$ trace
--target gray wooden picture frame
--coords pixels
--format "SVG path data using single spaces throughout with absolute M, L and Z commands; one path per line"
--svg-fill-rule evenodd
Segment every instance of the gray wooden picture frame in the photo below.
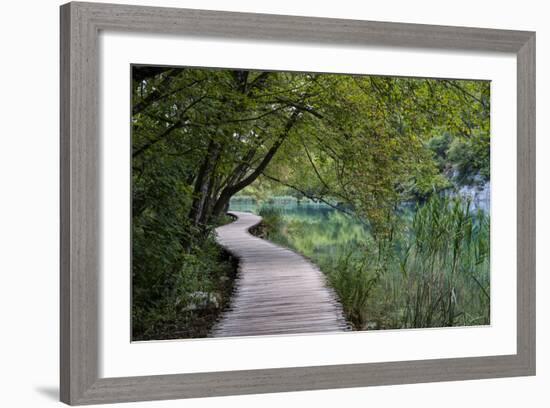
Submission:
M 307 390 L 534 375 L 535 371 L 535 32 L 346 20 L 90 3 L 69 3 L 61 7 L 61 142 L 60 185 L 61 220 L 60 287 L 61 298 L 60 315 L 60 393 L 62 401 L 69 404 L 87 404 Z M 513 53 L 517 56 L 517 353 L 513 355 L 359 364 L 117 378 L 100 378 L 98 374 L 99 284 L 99 192 L 99 165 L 98 84 L 99 62 L 98 35 L 100 30 L 187 35 L 277 41 L 363 46 L 368 45 Z

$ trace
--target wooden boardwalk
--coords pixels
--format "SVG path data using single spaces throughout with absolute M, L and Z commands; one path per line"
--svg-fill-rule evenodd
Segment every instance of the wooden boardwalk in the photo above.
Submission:
M 347 326 L 341 306 L 332 290 L 326 287 L 324 276 L 318 268 L 302 256 L 292 251 L 260 238 L 252 236 L 247 230 L 260 223 L 261 217 L 250 213 L 238 212 L 230 212 L 238 219 L 234 222 L 217 228 L 217 241 L 227 250 L 239 259 L 239 271 L 230 308 L 224 312 L 212 331 L 211 336 L 216 337 L 322 332 L 346 330 Z

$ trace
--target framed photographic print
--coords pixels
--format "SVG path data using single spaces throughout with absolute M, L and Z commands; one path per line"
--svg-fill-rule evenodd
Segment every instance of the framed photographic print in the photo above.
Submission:
M 531 375 L 535 374 L 535 33 L 528 32 L 88 3 L 70 3 L 61 7 L 61 400 L 69 404 L 87 404 Z

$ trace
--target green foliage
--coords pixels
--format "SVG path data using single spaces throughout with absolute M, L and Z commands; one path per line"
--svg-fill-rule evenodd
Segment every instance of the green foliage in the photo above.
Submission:
M 469 138 L 461 137 L 453 137 L 448 133 L 443 133 L 430 139 L 427 143 L 427 147 L 434 152 L 435 160 L 441 173 L 448 175 L 457 185 L 470 185 L 489 181 L 490 177 L 490 137 L 488 133 L 484 132 L 477 132 Z
M 450 187 L 450 182 L 442 163 L 438 162 L 430 149 L 426 149 L 427 143 L 436 132 L 447 134 L 449 144 L 455 138 L 469 138 L 477 144 L 479 133 L 488 130 L 488 84 L 484 82 L 466 81 L 421 80 L 407 78 L 326 76 L 315 75 L 312 91 L 317 96 L 308 101 L 318 116 L 304 115 L 301 125 L 303 131 L 294 134 L 292 140 L 269 168 L 269 175 L 313 199 L 328 198 L 350 205 L 360 217 L 368 220 L 375 234 L 383 236 L 390 232 L 392 218 L 396 205 L 404 200 L 425 199 L 433 192 Z M 480 146 L 481 151 L 488 152 L 488 145 Z M 470 175 L 480 167 L 465 170 Z
M 134 169 L 133 176 L 132 270 L 132 339 L 140 340 L 206 336 L 217 315 L 228 302 L 231 291 L 231 281 L 235 267 L 215 243 L 210 228 L 198 228 L 189 221 L 188 212 L 192 201 L 189 186 L 184 183 L 186 169 L 176 158 L 152 155 L 144 169 Z
M 458 179 L 460 184 L 472 184 L 476 182 L 484 182 L 489 180 L 490 176 L 490 139 L 488 134 L 483 133 L 478 136 L 466 139 L 454 139 L 450 145 L 447 153 L 449 161 L 454 165 L 458 173 Z
M 229 303 L 235 267 L 230 258 L 219 249 L 212 239 L 194 245 L 192 249 L 187 251 L 170 246 L 166 248 L 163 244 L 172 242 L 165 237 L 157 236 L 153 237 L 134 234 L 133 252 L 132 339 L 139 340 L 195 337 L 205 337 L 218 314 Z
M 446 132 L 442 132 L 428 140 L 426 144 L 428 148 L 434 152 L 435 160 L 437 165 L 440 172 L 443 172 L 449 170 L 449 164 L 447 156 L 448 150 L 453 139 L 450 133 Z

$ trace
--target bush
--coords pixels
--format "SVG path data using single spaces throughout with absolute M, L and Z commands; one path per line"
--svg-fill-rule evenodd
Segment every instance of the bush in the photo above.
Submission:
M 216 244 L 212 232 L 205 235 L 193 234 L 188 231 L 190 227 L 183 224 L 172 229 L 166 228 L 166 224 L 152 218 L 147 220 L 142 217 L 138 222 L 134 222 L 132 284 L 132 340 L 143 340 L 198 337 L 206 337 L 217 316 L 229 302 L 236 265 L 235 261 Z M 188 239 L 180 239 L 179 236 L 188 236 Z

